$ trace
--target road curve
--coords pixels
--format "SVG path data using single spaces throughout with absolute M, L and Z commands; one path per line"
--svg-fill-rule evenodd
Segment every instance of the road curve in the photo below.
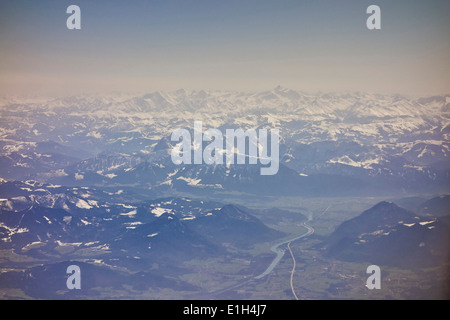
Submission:
M 207 293 L 211 296 L 219 294 L 226 292 L 230 290 L 236 289 L 254 280 L 257 280 L 262 278 L 269 274 L 276 266 L 279 262 L 283 256 L 285 252 L 285 250 L 278 248 L 281 246 L 287 244 L 291 242 L 308 236 L 314 233 L 314 229 L 305 222 L 303 222 L 303 226 L 308 230 L 301 234 L 287 240 L 277 243 L 271 247 L 271 251 L 276 252 L 276 256 L 272 262 L 263 273 L 236 284 L 217 290 L 212 290 Z
M 289 251 L 293 260 L 293 267 L 291 273 L 290 282 L 291 290 L 293 294 L 297 301 L 298 300 L 299 300 L 294 289 L 293 282 L 293 278 L 296 267 L 296 261 L 292 251 L 290 247 L 290 241 L 287 245 Z
M 306 232 L 293 238 L 280 242 L 272 246 L 271 249 L 272 252 L 276 253 L 276 256 L 272 262 L 264 272 L 254 277 L 254 279 L 260 279 L 272 272 L 272 271 L 276 266 L 284 255 L 285 251 L 284 249 L 280 249 L 279 247 L 281 246 L 297 240 L 308 236 L 314 233 L 314 229 L 305 222 L 303 222 L 303 226 L 308 229 L 307 230 Z

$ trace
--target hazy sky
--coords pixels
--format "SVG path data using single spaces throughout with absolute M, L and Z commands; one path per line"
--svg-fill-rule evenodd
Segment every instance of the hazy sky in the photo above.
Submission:
M 45 1 L 1 0 L 0 8 L 0 93 L 56 93 L 69 94 L 81 92 L 175 90 L 180 88 L 193 89 L 252 91 L 270 89 L 278 85 L 308 92 L 323 91 L 363 91 L 420 95 L 450 93 L 450 0 L 351 0 L 346 1 L 294 0 L 171 0 Z M 370 31 L 366 27 L 366 9 L 371 3 L 381 7 L 381 30 Z M 66 7 L 76 3 L 81 9 L 81 30 L 68 30 Z

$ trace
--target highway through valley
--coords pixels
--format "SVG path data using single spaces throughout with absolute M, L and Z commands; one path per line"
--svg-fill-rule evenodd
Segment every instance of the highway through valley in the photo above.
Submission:
M 241 282 L 235 285 L 230 286 L 216 291 L 210 291 L 209 294 L 219 294 L 223 293 L 227 291 L 236 289 L 252 281 L 261 279 L 271 273 L 281 260 L 285 253 L 285 249 L 279 248 L 282 246 L 287 245 L 292 257 L 294 264 L 294 266 L 291 272 L 291 289 L 295 298 L 298 300 L 298 298 L 293 287 L 293 276 L 295 269 L 296 262 L 293 254 L 290 248 L 290 243 L 297 240 L 304 238 L 314 233 L 314 229 L 306 222 L 301 223 L 307 230 L 300 234 L 286 240 L 281 241 L 275 244 L 271 247 L 271 251 L 277 254 L 265 271 L 258 275 Z
M 285 240 L 275 244 L 271 247 L 271 251 L 275 253 L 276 253 L 276 257 L 274 259 L 264 272 L 254 277 L 254 279 L 260 279 L 264 277 L 273 271 L 273 270 L 277 265 L 285 254 L 285 250 L 280 248 L 282 246 L 288 244 L 292 242 L 308 236 L 314 233 L 314 229 L 309 225 L 305 222 L 304 221 L 303 225 L 307 230 L 307 231 L 301 234 L 287 240 Z

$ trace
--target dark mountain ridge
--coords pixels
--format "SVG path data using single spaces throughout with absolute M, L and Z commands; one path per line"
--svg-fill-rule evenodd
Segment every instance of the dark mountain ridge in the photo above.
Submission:
M 390 202 L 381 202 L 360 215 L 341 224 L 335 230 L 325 241 L 326 256 L 348 261 L 368 262 L 383 265 L 391 265 L 409 268 L 415 268 L 427 266 L 433 266 L 449 262 L 450 225 L 444 220 L 440 220 L 436 218 L 421 217 Z

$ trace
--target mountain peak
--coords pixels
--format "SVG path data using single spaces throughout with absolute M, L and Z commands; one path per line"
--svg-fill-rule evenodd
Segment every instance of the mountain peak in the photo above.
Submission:
M 231 204 L 229 204 L 224 206 L 220 209 L 220 213 L 229 217 L 236 218 L 240 219 L 246 216 L 246 214 L 236 206 Z
M 301 96 L 298 92 L 291 89 L 286 88 L 279 85 L 272 91 L 274 92 L 279 96 L 290 99 L 299 99 Z
M 398 206 L 392 202 L 383 201 L 375 205 L 371 208 L 365 211 L 356 217 L 341 223 L 329 237 L 329 243 L 335 243 L 345 238 L 352 237 L 366 233 L 368 233 L 398 225 L 400 223 L 408 223 L 415 222 L 415 215 L 411 212 Z
M 163 137 L 158 141 L 153 150 L 153 151 L 157 151 L 171 149 L 172 147 L 172 146 L 168 138 L 167 137 Z
M 282 91 L 287 90 L 285 88 L 280 85 L 279 85 L 275 87 L 274 91 Z
M 414 214 L 405 209 L 400 207 L 394 203 L 386 201 L 382 201 L 375 205 L 371 208 L 363 212 L 360 216 L 354 219 L 360 218 L 363 219 L 371 217 L 371 220 L 376 219 L 376 220 L 380 219 L 386 222 L 391 220 L 396 223 L 400 219 L 410 219 L 414 218 Z
M 399 208 L 394 202 L 388 201 L 382 201 L 371 207 L 374 209 L 381 209 L 394 208 L 398 207 Z

